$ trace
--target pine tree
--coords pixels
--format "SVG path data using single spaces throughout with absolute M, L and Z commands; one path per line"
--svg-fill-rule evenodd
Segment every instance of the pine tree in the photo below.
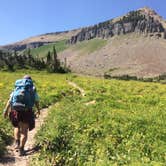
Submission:
M 54 72 L 58 72 L 58 71 L 60 68 L 60 63 L 58 59 L 57 58 L 57 53 L 54 45 L 53 47 L 53 70 Z
M 47 56 L 47 61 L 46 62 L 48 66 L 51 62 L 53 60 L 51 59 L 51 55 L 50 51 L 48 51 Z
M 59 62 L 57 58 L 57 53 L 54 45 L 53 48 L 53 54 L 54 62 L 53 67 L 54 65 L 54 71 L 58 71 L 59 66 Z

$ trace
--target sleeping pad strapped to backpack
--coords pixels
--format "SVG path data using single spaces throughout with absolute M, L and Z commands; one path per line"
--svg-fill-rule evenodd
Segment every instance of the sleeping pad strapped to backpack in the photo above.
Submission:
M 12 107 L 17 107 L 28 108 L 32 108 L 34 106 L 35 100 L 35 93 L 32 80 L 30 79 L 20 79 L 15 82 L 15 88 L 12 95 L 11 103 Z

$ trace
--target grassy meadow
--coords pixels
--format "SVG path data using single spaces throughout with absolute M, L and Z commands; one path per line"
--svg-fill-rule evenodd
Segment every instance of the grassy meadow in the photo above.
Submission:
M 31 49 L 31 52 L 32 56 L 36 56 L 42 58 L 46 57 L 49 51 L 51 52 L 53 51 L 53 47 L 55 46 L 57 53 L 62 51 L 68 48 L 68 45 L 66 44 L 66 40 L 61 40 L 63 41 L 57 41 L 57 42 L 46 45 L 40 46 L 41 47 Z M 25 52 L 27 51 L 26 49 Z
M 45 58 L 50 50 L 51 54 L 53 50 L 54 45 L 55 46 L 57 53 L 61 52 L 69 48 L 70 49 L 77 51 L 79 51 L 83 54 L 84 53 L 91 53 L 97 50 L 102 48 L 103 47 L 107 44 L 107 40 L 101 39 L 93 39 L 89 41 L 84 41 L 76 44 L 74 45 L 70 45 L 66 43 L 67 41 L 68 40 L 57 41 L 56 43 L 52 43 L 47 45 L 41 46 L 40 47 L 31 49 L 31 54 L 32 56 L 36 56 L 41 58 Z M 24 52 L 26 52 L 29 50 L 24 50 Z
M 83 54 L 87 53 L 89 54 L 100 49 L 106 45 L 107 44 L 107 40 L 103 39 L 91 39 L 93 40 L 85 41 L 77 43 L 70 48 L 73 50 L 79 51 Z
M 41 149 L 32 159 L 31 164 L 44 166 L 61 165 L 71 166 L 75 165 L 100 166 L 113 165 L 117 166 L 126 165 L 164 166 L 166 162 L 166 85 L 162 85 L 157 83 L 145 83 L 133 81 L 129 81 L 107 80 L 89 77 L 83 77 L 70 74 L 62 75 L 37 72 L 32 72 L 31 75 L 34 80 L 41 99 L 41 107 L 45 107 L 53 103 L 57 103 L 50 111 L 45 123 L 36 136 L 36 143 L 40 145 Z M 21 77 L 27 72 L 10 73 L 0 72 L 0 109 L 2 110 L 9 94 L 13 88 L 13 84 L 16 79 Z M 11 136 L 11 126 L 9 122 L 0 117 L 0 149 L 1 155 L 7 143 L 5 140 Z M 74 82 L 85 90 L 86 96 L 82 97 L 79 91 L 66 82 L 69 80 Z

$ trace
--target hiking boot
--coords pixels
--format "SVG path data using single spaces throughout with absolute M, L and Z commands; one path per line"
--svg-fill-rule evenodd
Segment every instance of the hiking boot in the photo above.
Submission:
M 19 151 L 19 156 L 24 156 L 25 155 L 25 151 L 24 148 L 20 148 Z
M 20 144 L 20 140 L 16 140 L 14 144 L 14 149 L 17 149 L 15 150 L 19 149 Z

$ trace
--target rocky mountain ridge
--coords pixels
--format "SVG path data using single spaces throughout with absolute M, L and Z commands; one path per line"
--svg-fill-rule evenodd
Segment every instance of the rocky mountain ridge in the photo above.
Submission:
M 134 32 L 138 33 L 142 33 L 146 35 L 154 36 L 159 37 L 166 38 L 166 31 L 163 23 L 163 19 L 153 10 L 149 8 L 145 7 L 147 8 L 142 8 L 136 11 L 129 12 L 128 14 L 117 19 L 109 20 L 102 23 L 97 24 L 93 26 L 88 27 L 81 29 L 81 30 L 77 35 L 73 36 L 72 37 L 68 42 L 70 44 L 74 44 L 85 40 L 89 40 L 95 38 L 103 38 L 103 39 L 115 36 L 116 35 L 120 35 Z

